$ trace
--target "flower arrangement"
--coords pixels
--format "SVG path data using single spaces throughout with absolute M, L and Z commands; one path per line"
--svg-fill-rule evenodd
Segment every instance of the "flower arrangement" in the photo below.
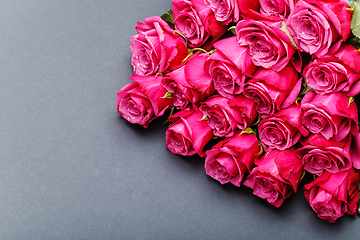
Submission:
M 222 184 L 230 183 L 238 187 L 243 185 L 253 189 L 253 193 L 278 208 L 292 194 L 297 192 L 299 185 L 303 181 L 305 197 L 318 217 L 331 223 L 345 214 L 356 215 L 359 196 L 360 168 L 360 139 L 358 121 L 358 110 L 354 99 L 360 92 L 360 53 L 357 48 L 360 42 L 360 1 L 328 0 L 172 0 L 172 9 L 163 15 L 150 17 L 136 24 L 137 34 L 131 38 L 131 44 L 133 75 L 130 82 L 117 93 L 117 111 L 127 121 L 148 128 L 152 120 L 167 113 L 170 124 L 166 132 L 166 146 L 172 153 L 188 156 L 197 154 L 204 159 L 205 173 Z

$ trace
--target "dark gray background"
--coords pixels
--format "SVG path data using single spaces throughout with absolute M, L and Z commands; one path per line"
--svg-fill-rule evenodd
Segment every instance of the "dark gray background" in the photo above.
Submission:
M 332 225 L 318 218 L 304 198 L 302 190 L 288 199 L 281 208 L 277 209 L 266 202 L 252 195 L 251 190 L 245 187 L 237 188 L 230 185 L 222 186 L 205 174 L 202 159 L 195 157 L 182 157 L 174 155 L 165 148 L 165 118 L 156 119 L 147 131 L 126 122 L 116 113 L 116 92 L 128 82 L 131 74 L 129 42 L 131 36 L 135 34 L 135 23 L 153 15 L 160 15 L 171 8 L 171 0 L 0 0 L 0 130 L 0 239 L 338 239 L 359 239 L 360 218 L 345 216 Z

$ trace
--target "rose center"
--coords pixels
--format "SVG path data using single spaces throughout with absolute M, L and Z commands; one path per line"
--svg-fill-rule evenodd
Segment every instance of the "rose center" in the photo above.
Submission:
M 173 99 L 173 103 L 175 107 L 180 108 L 187 107 L 185 106 L 189 103 L 188 102 L 186 98 L 182 92 L 182 91 L 177 88 L 175 91 L 175 92 Z
M 320 214 L 322 216 L 333 216 L 335 213 L 334 209 L 329 205 L 324 203 L 322 204 L 320 203 L 315 206 L 316 212 Z
M 140 110 L 139 110 L 133 102 L 129 102 L 128 105 L 128 113 L 132 115 L 137 116 L 141 114 Z
M 311 168 L 318 170 L 323 170 L 325 168 L 330 168 L 331 166 L 331 159 L 330 159 L 326 156 L 320 156 L 314 155 L 316 156 L 312 156 L 310 163 Z
M 301 39 L 307 42 L 316 42 L 318 39 L 318 33 L 317 28 L 314 24 L 312 20 L 314 20 L 309 16 L 303 16 L 300 20 L 299 29 L 302 29 L 299 31 L 299 35 Z
M 329 123 L 326 117 L 322 116 L 324 115 L 319 112 L 314 110 L 310 110 L 307 112 L 305 112 L 303 119 L 303 123 L 308 130 L 313 133 L 318 133 L 320 132 L 329 125 Z
M 142 45 L 141 45 L 136 53 L 133 57 L 133 66 L 134 72 L 136 72 L 140 74 L 146 75 L 152 70 L 151 67 L 151 60 L 148 52 L 146 48 Z

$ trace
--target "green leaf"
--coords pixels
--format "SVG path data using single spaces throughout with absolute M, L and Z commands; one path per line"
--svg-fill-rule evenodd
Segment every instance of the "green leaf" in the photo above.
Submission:
M 353 101 L 354 103 L 355 98 L 353 97 L 349 97 L 349 102 L 347 107 L 348 109 L 350 105 Z
M 240 135 L 246 133 L 250 134 L 249 133 L 255 134 L 254 130 L 251 128 L 249 127 L 247 128 L 240 133 Z
M 259 156 L 263 154 L 264 153 L 264 149 L 260 141 L 258 141 L 258 144 L 260 149 L 259 153 L 256 154 L 256 156 Z
M 175 27 L 173 15 L 173 11 L 171 9 L 165 13 L 161 16 L 162 19 L 168 23 L 171 28 L 175 29 Z
M 356 49 L 360 49 L 360 38 L 358 37 L 353 37 L 351 38 L 346 41 L 346 43 L 351 45 L 355 47 Z
M 257 125 L 261 120 L 260 114 L 259 116 L 258 114 L 256 121 L 253 122 L 252 125 L 253 126 Z
M 209 117 L 204 115 L 203 115 L 202 119 L 199 121 L 208 120 L 209 118 Z
M 162 97 L 160 98 L 167 98 L 171 99 L 172 97 L 172 93 L 168 92 L 166 92 L 166 94 Z
M 157 73 L 156 73 L 155 77 L 160 76 L 164 77 L 164 74 L 159 72 Z
M 256 137 L 257 139 L 259 135 L 257 127 L 252 128 L 250 127 L 249 127 L 244 130 L 240 132 L 240 135 L 245 133 L 250 134 L 254 134 Z
M 186 61 L 190 56 L 194 54 L 192 51 L 188 51 L 190 52 L 188 53 L 187 57 L 184 58 L 182 62 L 182 63 L 186 62 Z
M 237 35 L 235 29 L 236 31 L 236 26 L 232 26 L 227 30 L 230 31 L 234 34 L 233 35 L 237 36 L 235 35 Z
M 177 30 L 174 31 L 187 41 L 186 37 L 179 31 Z
M 305 95 L 307 92 L 312 91 L 314 90 L 308 86 L 306 82 L 305 78 L 303 78 L 302 87 L 303 85 L 301 92 L 300 91 L 299 95 Z
M 175 107 L 172 107 L 170 112 L 169 116 L 172 116 L 173 115 L 175 111 Z
M 352 32 L 356 37 L 360 37 L 360 0 L 356 0 L 353 2 L 354 8 L 353 15 L 350 27 L 351 27 Z
M 285 32 L 290 39 L 293 45 L 297 50 L 298 48 L 293 38 L 290 34 L 286 28 L 286 25 L 284 21 L 282 23 L 282 27 L 281 25 L 280 29 Z

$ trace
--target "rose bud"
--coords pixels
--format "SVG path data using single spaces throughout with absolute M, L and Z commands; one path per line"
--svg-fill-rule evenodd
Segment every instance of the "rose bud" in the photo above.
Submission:
M 195 109 L 188 109 L 182 110 L 175 114 L 169 117 L 169 119 L 172 123 L 169 127 L 166 132 L 166 143 L 167 147 L 172 153 L 181 155 L 188 156 L 196 154 L 196 153 L 202 157 L 205 155 L 203 148 L 213 137 L 212 130 L 208 125 L 206 121 L 202 120 L 203 116 L 201 112 L 194 108 Z
M 286 28 L 294 39 L 295 42 L 301 52 L 306 52 L 310 54 L 313 54 L 318 57 L 326 54 L 332 44 L 341 38 L 345 40 L 347 39 L 350 33 L 350 24 L 352 16 L 351 12 L 346 10 L 349 6 L 345 1 L 331 1 L 327 3 L 323 1 L 303 0 L 296 3 L 286 22 Z
M 255 120 L 257 115 L 254 101 L 243 96 L 239 95 L 235 98 L 230 100 L 219 95 L 214 95 L 210 97 L 204 102 L 202 103 L 199 109 L 207 120 L 208 124 L 213 130 L 213 135 L 220 137 L 229 137 L 233 136 L 237 128 L 241 130 L 245 129 Z
M 319 176 L 325 171 L 333 173 L 349 170 L 352 166 L 351 155 L 351 137 L 350 135 L 342 141 L 336 141 L 332 139 L 327 140 L 320 134 L 313 134 L 308 137 L 301 142 L 303 146 L 297 150 L 296 154 L 302 161 L 304 169 L 305 170 L 311 173 Z
M 294 53 L 296 52 L 296 48 L 293 46 L 289 37 L 284 31 L 280 29 L 281 25 L 281 21 L 275 22 L 271 22 L 264 19 L 252 20 L 254 19 L 247 19 L 239 22 L 236 26 L 236 35 L 239 45 L 247 48 L 247 52 L 251 57 L 255 65 L 258 66 L 276 71 L 282 70 L 293 58 Z
M 350 97 L 360 93 L 360 69 L 357 64 L 360 60 L 360 54 L 353 45 L 346 44 L 342 44 L 340 48 L 334 53 L 330 52 L 322 57 L 313 59 L 304 69 L 304 75 L 308 86 L 313 89 L 316 93 L 323 94 L 338 92 L 341 92 Z
M 159 76 L 139 76 L 135 75 L 129 78 L 133 81 L 122 88 L 117 94 L 117 108 L 118 112 L 123 118 L 132 123 L 141 125 L 143 128 L 147 128 L 150 122 L 155 118 L 159 116 L 163 115 L 165 110 L 171 107 L 171 100 L 163 98 L 161 98 L 165 95 L 166 91 L 162 86 L 161 82 L 163 77 Z
M 251 57 L 247 53 L 245 47 L 240 47 L 237 41 L 235 35 L 234 37 L 226 38 L 218 41 L 213 44 L 216 50 L 213 54 L 212 53 L 205 63 L 204 67 L 206 72 L 210 75 L 213 80 L 215 90 L 221 95 L 228 98 L 232 98 L 237 95 L 243 92 L 245 81 L 248 76 L 252 76 L 256 70 L 256 67 L 253 63 Z
M 304 186 L 304 193 L 305 197 L 318 217 L 331 223 L 334 223 L 337 219 L 345 214 L 350 215 L 357 215 L 356 209 L 359 197 L 359 187 L 360 175 L 352 167 L 349 170 L 336 173 L 325 172 L 314 180 L 314 181 Z
M 186 39 L 190 42 L 189 47 L 199 47 L 203 45 L 210 36 L 212 37 L 214 42 L 226 32 L 227 28 L 220 22 L 216 20 L 214 14 L 210 8 L 204 4 L 203 0 L 172 0 L 173 16 L 174 17 L 175 29 L 182 33 Z
M 230 23 L 236 23 L 241 19 L 241 15 L 242 13 L 246 13 L 249 9 L 252 9 L 256 11 L 259 9 L 259 0 L 251 0 L 253 1 L 243 0 L 204 0 L 205 4 L 214 12 L 216 20 L 223 23 L 224 25 L 228 25 Z
M 279 150 L 284 150 L 293 146 L 301 139 L 302 133 L 307 134 L 306 129 L 302 126 L 300 116 L 301 111 L 300 104 L 294 104 L 289 107 L 281 110 L 268 117 L 261 120 L 258 126 L 259 138 L 265 151 L 267 152 L 275 148 Z
M 304 97 L 301 103 L 302 114 L 301 115 L 302 123 L 307 130 L 313 133 L 320 133 L 327 139 L 334 138 L 335 141 L 342 141 L 348 134 L 359 135 L 359 128 L 357 124 L 358 118 L 358 112 L 356 103 L 351 101 L 348 97 L 341 93 L 336 93 L 323 95 L 317 94 L 310 90 Z
M 282 19 L 287 18 L 291 11 L 294 7 L 294 0 L 259 0 L 260 6 L 260 13 L 271 16 L 278 16 L 282 18 Z
M 267 153 L 260 158 L 254 161 L 257 166 L 253 169 L 248 177 L 242 184 L 253 189 L 253 194 L 263 199 L 265 199 L 271 204 L 276 207 L 280 207 L 286 198 L 287 198 L 293 193 L 297 191 L 303 171 L 301 160 L 295 156 L 296 149 L 288 149 L 283 151 L 273 150 Z
M 130 47 L 132 54 L 131 62 L 134 74 L 143 76 L 152 75 L 158 72 L 162 73 L 170 69 L 171 70 L 176 68 L 188 54 L 188 50 L 184 39 L 178 34 L 163 20 L 158 15 L 157 16 L 145 18 L 145 23 L 139 22 L 137 23 L 136 30 L 138 34 L 131 37 L 131 43 Z
M 301 82 L 295 69 L 291 66 L 288 66 L 279 72 L 268 70 L 261 68 L 255 73 L 253 79 L 249 81 L 245 84 L 244 95 L 246 97 L 254 100 L 257 106 L 257 111 L 259 115 L 263 118 L 270 116 L 280 109 L 288 107 L 294 103 L 300 91 L 301 86 Z
M 240 187 L 244 174 L 247 170 L 251 170 L 253 166 L 254 159 L 260 151 L 260 149 L 258 141 L 254 134 L 237 131 L 233 137 L 224 139 L 214 146 L 210 150 L 206 151 L 206 155 L 205 164 L 206 174 L 223 184 L 230 182 L 235 186 Z

